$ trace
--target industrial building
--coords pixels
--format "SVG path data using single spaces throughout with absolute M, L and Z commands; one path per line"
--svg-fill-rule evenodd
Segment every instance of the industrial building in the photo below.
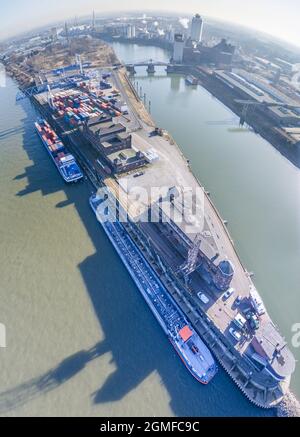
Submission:
M 281 71 L 281 67 L 279 65 L 272 62 L 267 59 L 261 57 L 255 56 L 254 59 L 257 64 L 261 67 L 262 67 L 271 72 L 276 73 L 279 71 Z
M 126 132 L 126 128 L 120 123 L 114 123 L 111 119 L 110 121 L 98 122 L 90 125 L 86 123 L 82 126 L 82 132 L 85 137 L 101 155 L 101 158 L 103 158 L 114 173 L 119 173 L 129 171 L 138 168 L 147 164 L 148 162 L 144 155 L 132 147 L 132 136 Z
M 231 72 L 220 70 L 214 72 L 214 77 L 225 85 L 234 93 L 235 97 L 249 101 L 257 102 L 258 107 L 263 108 L 264 116 L 269 118 L 274 125 L 281 126 L 300 126 L 300 103 L 293 100 L 278 90 L 269 83 L 260 79 L 256 75 L 237 69 Z M 290 108 L 289 105 L 294 105 L 296 108 Z M 299 106 L 297 109 L 297 103 Z
M 128 24 L 126 28 L 126 37 L 129 39 L 135 38 L 136 36 L 136 28 L 134 24 Z
M 280 58 L 276 58 L 275 60 L 276 62 L 280 67 L 282 71 L 283 72 L 288 75 L 292 74 L 294 70 L 294 65 L 291 63 L 284 60 Z
M 100 123 L 96 123 L 91 125 L 85 124 L 82 128 L 83 133 L 86 138 L 90 141 L 92 145 L 102 153 L 107 154 L 115 152 L 131 147 L 131 135 L 127 134 L 125 129 L 123 125 L 119 123 L 115 125 L 112 120 Z
M 203 64 L 212 64 L 220 67 L 222 66 L 226 67 L 231 66 L 235 50 L 235 46 L 229 43 L 227 43 L 226 39 L 222 39 L 219 43 L 214 46 L 210 47 L 206 46 L 200 44 L 195 47 L 192 45 L 188 45 L 184 48 L 183 59 L 185 63 L 198 65 Z
M 111 153 L 106 155 L 105 158 L 109 166 L 113 172 L 117 174 L 126 172 L 134 170 L 140 168 L 148 163 L 143 153 L 133 148 L 127 148 L 120 151 Z
M 120 123 L 115 124 L 112 120 L 103 122 L 95 123 L 90 125 L 84 124 L 82 129 L 85 136 L 89 139 L 91 143 L 97 147 L 100 147 L 101 143 L 106 142 L 114 138 L 119 134 L 126 131 L 126 128 Z

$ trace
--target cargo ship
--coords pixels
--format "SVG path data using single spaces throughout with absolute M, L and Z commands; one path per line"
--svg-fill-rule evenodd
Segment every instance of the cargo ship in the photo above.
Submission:
M 99 207 L 104 200 L 98 196 L 93 194 L 90 199 L 90 205 L 102 227 L 119 255 L 137 286 L 157 320 L 184 364 L 196 380 L 204 384 L 208 384 L 215 375 L 217 371 L 217 366 L 210 351 L 190 324 L 157 275 L 134 242 L 120 221 L 110 219 L 109 215 L 110 213 L 108 207 L 104 213 L 99 212 Z
M 55 165 L 65 182 L 69 183 L 78 181 L 83 178 L 83 175 L 73 155 L 72 155 L 66 150 L 65 146 L 46 120 L 40 118 L 35 124 L 36 130 L 41 140 L 47 151 L 51 157 Z

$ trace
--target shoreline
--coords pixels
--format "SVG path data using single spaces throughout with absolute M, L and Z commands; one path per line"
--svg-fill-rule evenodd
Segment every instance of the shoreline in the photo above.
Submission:
M 296 145 L 292 146 L 280 139 L 278 133 L 273 132 L 274 127 L 270 124 L 262 125 L 260 115 L 248 114 L 245 119 L 245 124 L 252 128 L 253 132 L 262 138 L 273 147 L 285 158 L 298 169 L 300 169 L 300 148 Z M 217 91 L 214 83 L 210 83 L 212 79 L 208 77 L 204 79 L 197 71 L 193 70 L 193 72 L 197 77 L 200 85 L 227 108 L 240 118 L 242 114 L 238 107 L 234 102 L 231 95 L 227 91 L 225 88 L 219 92 Z

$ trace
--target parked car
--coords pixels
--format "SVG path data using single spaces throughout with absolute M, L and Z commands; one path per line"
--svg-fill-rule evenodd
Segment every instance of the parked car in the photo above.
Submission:
M 239 306 L 242 300 L 242 296 L 238 295 L 234 302 L 234 304 L 237 308 Z
M 135 178 L 142 176 L 144 173 L 143 171 L 136 173 L 132 176 Z
M 229 288 L 223 295 L 223 300 L 228 300 L 230 297 L 234 292 L 235 291 L 234 288 Z
M 197 295 L 200 300 L 205 304 L 208 304 L 209 303 L 209 299 L 204 293 L 200 292 L 198 292 Z
M 240 341 L 242 337 L 242 336 L 241 332 L 238 331 L 232 327 L 229 329 L 229 333 L 236 339 L 234 340 Z

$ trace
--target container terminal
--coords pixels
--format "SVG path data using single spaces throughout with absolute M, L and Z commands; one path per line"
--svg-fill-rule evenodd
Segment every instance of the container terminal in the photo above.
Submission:
M 157 276 L 192 328 L 202 339 L 219 362 L 250 401 L 261 407 L 270 408 L 280 404 L 288 390 L 291 376 L 295 368 L 295 360 L 286 342 L 271 319 L 249 274 L 242 264 L 224 222 L 204 188 L 193 174 L 188 162 L 170 135 L 165 131 L 156 127 L 133 88 L 124 68 L 108 67 L 101 69 L 91 69 L 58 79 L 53 72 L 49 73 L 47 89 L 40 89 L 29 96 L 41 115 L 60 136 L 76 158 L 96 189 L 105 187 L 109 196 L 127 215 L 122 227 Z M 150 195 L 138 199 L 129 195 L 137 186 Z M 186 191 L 191 191 L 190 202 L 183 204 L 182 198 Z M 193 213 L 200 200 L 203 213 L 195 217 Z M 154 195 L 151 189 L 158 184 L 160 189 Z M 145 220 L 152 213 L 152 220 Z

